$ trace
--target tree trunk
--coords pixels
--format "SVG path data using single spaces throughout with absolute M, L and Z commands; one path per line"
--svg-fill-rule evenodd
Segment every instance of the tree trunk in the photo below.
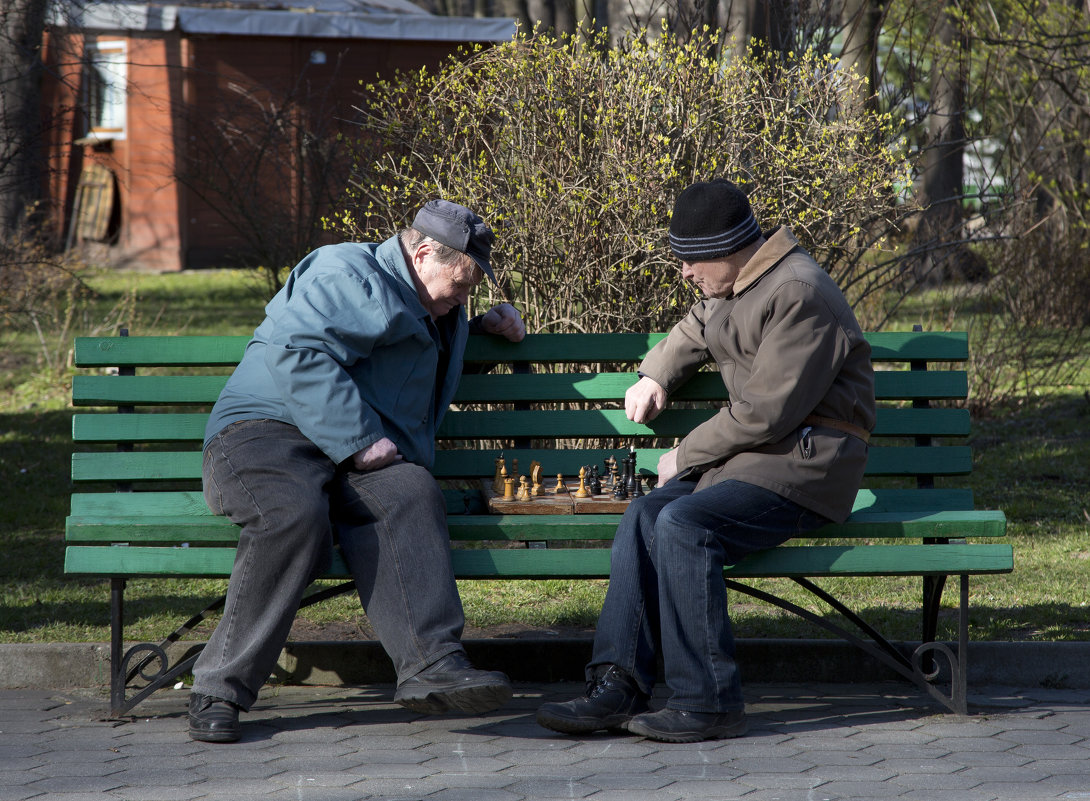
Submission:
M 27 209 L 40 198 L 42 169 L 40 104 L 41 50 L 47 0 L 5 0 L 0 9 L 0 237 L 8 237 L 18 228 Z
M 930 284 L 940 283 L 951 270 L 949 266 L 959 264 L 964 246 L 960 243 L 962 222 L 961 206 L 964 178 L 964 145 L 965 45 L 956 20 L 950 12 L 954 10 L 957 0 L 948 0 L 938 19 L 935 31 L 937 47 L 930 78 L 930 103 L 928 123 L 928 145 L 923 155 L 919 200 L 924 213 L 917 234 L 921 256 L 916 265 L 917 279 Z

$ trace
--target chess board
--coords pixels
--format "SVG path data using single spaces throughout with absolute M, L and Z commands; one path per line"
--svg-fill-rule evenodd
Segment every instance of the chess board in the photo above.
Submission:
M 620 500 L 613 498 L 611 488 L 603 487 L 603 493 L 584 498 L 574 497 L 579 487 L 579 480 L 563 482 L 567 492 L 559 493 L 555 491 L 556 481 L 552 481 L 542 486 L 539 496 L 532 496 L 532 500 L 505 499 L 493 489 L 492 479 L 481 479 L 482 492 L 487 502 L 490 513 L 499 514 L 589 514 L 623 513 L 632 499 Z

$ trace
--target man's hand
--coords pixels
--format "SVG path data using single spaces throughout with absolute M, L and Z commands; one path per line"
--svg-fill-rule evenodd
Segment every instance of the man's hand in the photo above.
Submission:
M 677 466 L 677 447 L 661 455 L 659 459 L 657 468 L 658 472 L 658 479 L 657 486 L 661 486 L 677 475 L 678 471 Z
M 366 448 L 359 451 L 352 456 L 353 466 L 360 471 L 367 471 L 379 469 L 395 462 L 403 461 L 402 455 L 398 452 L 395 444 L 384 436 Z
M 654 380 L 645 376 L 627 390 L 625 397 L 625 411 L 627 418 L 636 423 L 645 423 L 654 419 L 666 406 L 666 390 Z
M 523 340 L 526 334 L 525 326 L 518 310 L 509 303 L 501 303 L 495 306 L 481 317 L 481 327 L 487 333 L 504 337 L 513 342 L 519 342 Z

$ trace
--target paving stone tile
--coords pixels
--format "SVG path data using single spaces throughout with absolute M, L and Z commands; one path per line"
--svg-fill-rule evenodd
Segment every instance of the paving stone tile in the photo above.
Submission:
M 860 781 L 856 782 L 834 781 L 818 786 L 817 792 L 822 798 L 843 799 L 861 799 L 867 801 L 876 801 L 880 799 L 895 798 L 903 793 L 904 787 L 886 782 L 868 782 Z
M 6 786 L 25 785 L 42 780 L 49 777 L 48 772 L 34 770 L 18 771 L 17 770 L 9 771 L 5 769 L 0 769 L 0 786 Z
M 118 798 L 124 801 L 194 801 L 206 796 L 205 792 L 194 789 L 190 786 L 167 787 L 161 786 L 142 786 L 135 788 L 123 788 L 109 793 L 108 797 Z
M 591 797 L 591 801 L 633 801 L 637 798 L 641 801 L 685 801 L 672 786 L 656 790 L 640 789 L 638 795 L 626 790 L 603 790 Z
M 84 777 L 50 777 L 25 784 L 28 788 L 47 794 L 74 792 L 86 793 L 91 792 L 104 792 L 124 786 L 124 783 L 109 777 Z
M 1006 751 L 1018 746 L 1014 744 L 994 737 L 978 737 L 976 738 L 944 738 L 935 740 L 930 744 L 934 747 L 946 750 L 953 754 L 958 752 L 979 751 Z
M 279 759 L 264 763 L 268 767 L 274 769 L 279 773 L 294 771 L 334 772 L 338 771 L 361 772 L 367 760 L 364 754 L 352 754 L 340 756 L 328 756 L 308 754 L 298 754 L 283 757 Z
M 473 757 L 467 756 L 461 757 L 454 756 L 438 758 L 429 761 L 423 764 L 432 773 L 491 773 L 499 771 L 511 766 L 511 762 L 489 757 Z
M 732 762 L 733 766 L 744 773 L 801 773 L 812 765 L 804 761 L 800 758 L 761 757 L 755 756 L 737 759 Z
M 572 779 L 545 778 L 520 781 L 509 785 L 506 789 L 520 798 L 545 799 L 580 799 L 599 792 L 598 788 Z
M 550 750 L 526 749 L 504 751 L 495 755 L 496 760 L 505 763 L 509 766 L 527 763 L 545 766 L 565 766 L 581 762 L 590 762 L 585 755 L 574 750 L 569 749 L 563 750 Z
M 42 797 L 40 792 L 27 789 L 25 786 L 19 785 L 6 786 L 0 783 L 0 801 L 23 801 L 35 796 Z
M 897 798 L 907 801 L 1000 801 L 1000 797 L 991 792 L 978 789 L 964 790 L 933 788 L 911 790 Z M 1003 801 L 1019 801 L 1015 798 L 1003 796 Z
M 993 797 L 1007 801 L 1027 801 L 1031 799 L 1054 798 L 1058 797 L 1061 791 L 1046 783 L 985 783 L 978 785 L 974 789 L 986 795 L 990 793 Z
M 998 733 L 995 738 L 1020 744 L 1070 745 L 1082 742 L 1086 738 L 1061 731 L 1046 730 L 1012 729 Z
M 733 781 L 721 780 L 680 780 L 664 789 L 668 791 L 676 792 L 679 798 L 686 801 L 700 799 L 708 799 L 708 801 L 725 801 L 747 797 L 753 788 Z
M 193 767 L 193 771 L 201 780 L 212 780 L 226 778 L 253 779 L 266 779 L 284 771 L 265 763 L 250 763 L 238 762 L 236 763 L 223 763 L 205 764 Z
M 967 751 L 962 751 L 944 756 L 935 761 L 944 762 L 960 767 L 979 766 L 1008 766 L 1015 767 L 1034 762 L 1031 758 L 1009 752 Z
M 466 788 L 450 788 L 438 791 L 427 798 L 437 801 L 521 801 L 520 797 L 504 789 Z
M 810 768 L 804 772 L 809 776 L 827 781 L 846 780 L 862 782 L 884 782 L 895 775 L 889 770 L 881 766 L 819 765 Z
M 1009 752 L 1034 759 L 1071 760 L 1083 760 L 1090 759 L 1090 748 L 1079 745 L 1022 745 L 1009 748 Z
M 703 780 L 732 780 L 741 775 L 740 771 L 730 765 L 722 764 L 688 764 L 684 765 L 672 765 L 666 766 L 655 772 L 657 776 L 669 777 L 675 781 L 684 780 L 694 781 Z
M 928 759 L 924 760 L 913 758 L 891 758 L 880 762 L 878 766 L 889 770 L 895 774 L 914 776 L 921 774 L 947 775 L 964 769 L 965 766 L 936 759 Z
M 638 791 L 642 794 L 648 791 L 661 789 L 672 782 L 671 778 L 648 774 L 613 773 L 597 772 L 583 778 L 584 782 L 604 790 L 627 790 Z
M 596 772 L 592 762 L 584 760 L 570 765 L 562 766 L 522 763 L 506 768 L 500 772 L 504 775 L 520 778 L 549 777 L 558 777 L 567 780 L 581 780 Z
M 873 765 L 883 760 L 883 755 L 872 753 L 868 750 L 850 751 L 813 750 L 804 752 L 796 757 L 800 762 L 807 762 L 813 765 Z

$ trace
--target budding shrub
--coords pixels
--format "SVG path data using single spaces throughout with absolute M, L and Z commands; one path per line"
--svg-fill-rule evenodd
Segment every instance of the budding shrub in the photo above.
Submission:
M 531 331 L 647 331 L 668 328 L 694 300 L 666 243 L 673 200 L 690 182 L 722 176 L 748 190 L 758 218 L 766 228 L 786 223 L 857 302 L 890 278 L 864 254 L 903 211 L 896 189 L 907 181 L 907 164 L 888 117 L 866 111 L 861 81 L 826 56 L 810 52 L 794 54 L 787 65 L 749 57 L 718 63 L 707 58 L 709 34 L 694 36 L 684 43 L 665 33 L 651 42 L 635 39 L 611 49 L 603 36 L 586 41 L 520 36 L 511 42 L 466 54 L 434 73 L 423 71 L 367 87 L 348 198 L 333 224 L 345 238 L 374 240 L 407 223 L 420 203 L 438 195 L 475 208 L 498 231 L 494 262 L 502 290 L 482 286 L 482 304 L 505 294 L 522 308 Z

